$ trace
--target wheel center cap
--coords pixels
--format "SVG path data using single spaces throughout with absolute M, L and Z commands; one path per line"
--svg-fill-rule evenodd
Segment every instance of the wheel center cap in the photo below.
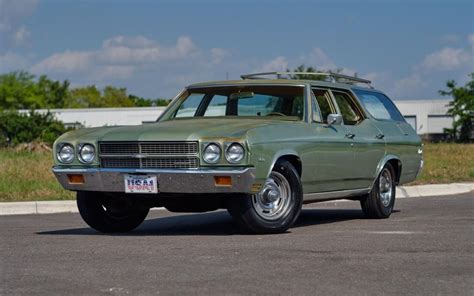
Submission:
M 268 192 L 266 197 L 269 202 L 274 202 L 278 199 L 279 195 L 279 193 L 275 190 L 273 189 L 269 191 Z

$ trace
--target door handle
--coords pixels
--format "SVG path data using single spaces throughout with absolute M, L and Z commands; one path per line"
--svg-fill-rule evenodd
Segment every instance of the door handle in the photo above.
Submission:
M 351 133 L 349 133 L 344 136 L 350 139 L 353 139 L 355 136 L 355 134 Z
M 384 134 L 377 134 L 375 137 L 378 139 L 383 139 L 384 138 Z

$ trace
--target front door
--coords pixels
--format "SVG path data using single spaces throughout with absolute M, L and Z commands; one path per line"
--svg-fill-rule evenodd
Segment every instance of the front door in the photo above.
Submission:
M 385 144 L 385 140 L 371 120 L 367 118 L 359 105 L 352 95 L 348 92 L 333 89 L 332 93 L 344 121 L 344 126 L 347 132 L 346 137 L 352 139 L 353 157 L 350 167 L 351 167 L 350 176 L 346 182 L 348 189 L 355 189 L 370 188 L 375 178 L 376 169 L 380 161 L 384 156 L 386 148 Z
M 320 89 L 313 89 L 313 98 L 312 102 L 313 110 L 313 116 L 310 131 L 311 136 L 307 138 L 311 141 L 310 149 L 304 152 L 304 156 L 305 160 L 304 164 L 305 168 L 302 180 L 305 193 L 316 193 L 349 189 L 347 180 L 351 178 L 352 174 L 351 164 L 353 160 L 352 139 L 346 138 L 347 130 L 343 125 L 329 125 L 327 121 L 327 115 L 337 112 L 332 101 L 328 90 Z

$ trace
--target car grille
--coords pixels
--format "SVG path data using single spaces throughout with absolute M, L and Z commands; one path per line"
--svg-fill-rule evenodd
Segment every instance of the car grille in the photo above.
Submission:
M 165 169 L 183 169 L 198 168 L 199 164 L 198 151 L 198 142 L 99 142 L 99 156 L 102 168 L 132 168 Z

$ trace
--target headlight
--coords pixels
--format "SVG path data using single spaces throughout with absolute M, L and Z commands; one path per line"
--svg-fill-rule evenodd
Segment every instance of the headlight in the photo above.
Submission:
M 71 163 L 74 159 L 74 148 L 72 145 L 68 144 L 64 144 L 60 146 L 57 152 L 57 159 L 62 163 Z
M 226 159 L 229 163 L 233 163 L 233 164 L 241 162 L 244 157 L 245 153 L 245 151 L 242 145 L 237 143 L 232 143 L 232 144 L 228 146 L 225 152 L 225 155 Z
M 221 149 L 219 145 L 212 143 L 210 144 L 208 144 L 204 150 L 203 156 L 203 160 L 207 163 L 214 164 L 218 162 L 219 162 L 221 155 Z
M 84 163 L 90 163 L 94 161 L 95 155 L 95 149 L 93 145 L 89 144 L 83 144 L 79 149 L 79 154 L 78 152 L 79 158 L 79 160 Z

